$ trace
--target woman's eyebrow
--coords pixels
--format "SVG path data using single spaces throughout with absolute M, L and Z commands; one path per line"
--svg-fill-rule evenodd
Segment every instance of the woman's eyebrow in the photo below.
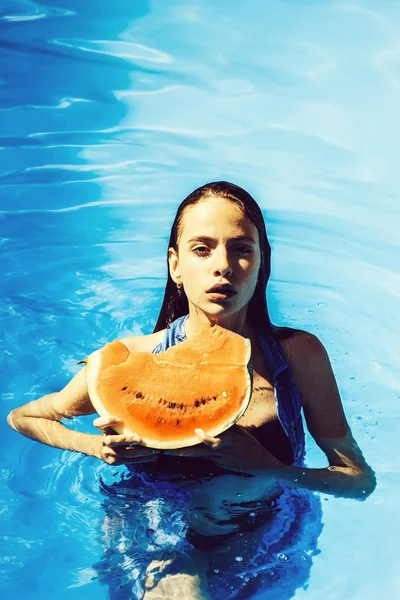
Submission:
M 210 243 L 215 242 L 215 239 L 209 236 L 194 236 L 188 240 L 188 243 L 195 242 L 201 242 Z
M 257 243 L 255 239 L 254 238 L 250 236 L 245 235 L 243 236 L 238 236 L 233 238 L 232 237 L 230 241 L 246 241 L 255 244 Z
M 197 242 L 210 243 L 214 243 L 218 240 L 209 236 L 193 236 L 193 237 L 189 239 L 187 243 Z M 245 241 L 250 242 L 254 244 L 256 244 L 256 240 L 250 236 L 245 235 L 243 236 L 238 236 L 230 238 L 228 241 Z

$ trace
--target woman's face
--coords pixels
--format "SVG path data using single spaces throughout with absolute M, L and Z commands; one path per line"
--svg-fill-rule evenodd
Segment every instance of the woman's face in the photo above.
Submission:
M 230 201 L 213 196 L 185 209 L 182 220 L 178 242 L 178 253 L 173 249 L 169 249 L 169 262 L 171 276 L 176 283 L 182 283 L 191 311 L 196 308 L 218 320 L 247 310 L 247 306 L 255 291 L 261 261 L 258 229 L 244 217 L 239 207 Z

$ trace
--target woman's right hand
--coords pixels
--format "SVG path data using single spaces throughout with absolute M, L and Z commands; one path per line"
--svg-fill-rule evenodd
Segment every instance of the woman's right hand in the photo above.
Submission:
M 123 424 L 121 420 L 115 417 L 104 418 L 100 417 L 94 420 L 93 425 L 101 430 L 103 435 L 98 437 L 98 442 L 96 450 L 96 457 L 110 465 L 118 465 L 134 463 L 154 462 L 159 454 L 159 450 L 148 448 L 142 445 L 140 437 L 136 435 L 117 434 L 114 429 L 115 426 L 122 426 Z

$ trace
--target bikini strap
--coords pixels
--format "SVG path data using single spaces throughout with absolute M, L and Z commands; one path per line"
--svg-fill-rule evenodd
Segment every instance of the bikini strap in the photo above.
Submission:
M 175 345 L 187 339 L 184 328 L 184 324 L 188 316 L 189 315 L 185 315 L 180 317 L 171 323 L 167 328 L 165 332 L 164 339 L 153 349 L 152 353 L 155 354 L 165 351 L 170 347 Z

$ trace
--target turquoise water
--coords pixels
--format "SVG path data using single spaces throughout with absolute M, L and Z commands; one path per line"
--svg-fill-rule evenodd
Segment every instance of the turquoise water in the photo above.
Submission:
M 394 600 L 400 597 L 398 541 L 400 356 L 398 347 L 400 282 L 398 149 L 400 84 L 400 6 L 391 1 L 353 3 L 298 1 L 165 2 L 49 1 L 45 3 L 14 0 L 0 3 L 0 176 L 1 278 L 2 420 L 3 458 L 1 476 L 1 592 L 32 598 L 107 598 L 106 588 L 98 583 L 93 565 L 102 557 L 101 528 L 104 516 L 99 488 L 100 475 L 109 483 L 119 478 L 116 472 L 90 459 L 35 444 L 8 429 L 3 419 L 13 407 L 61 387 L 76 371 L 76 361 L 113 337 L 152 331 L 165 282 L 165 255 L 169 228 L 178 202 L 194 188 L 210 180 L 228 179 L 248 189 L 263 207 L 274 254 L 269 300 L 273 321 L 310 330 L 320 336 L 329 351 L 353 433 L 378 475 L 378 490 L 364 503 L 321 496 L 324 527 L 318 540 L 319 554 L 314 558 L 307 589 L 298 588 L 295 599 L 371 600 L 377 597 Z M 324 459 L 308 440 L 308 465 L 324 465 Z M 77 420 L 72 426 L 91 430 L 90 418 Z

